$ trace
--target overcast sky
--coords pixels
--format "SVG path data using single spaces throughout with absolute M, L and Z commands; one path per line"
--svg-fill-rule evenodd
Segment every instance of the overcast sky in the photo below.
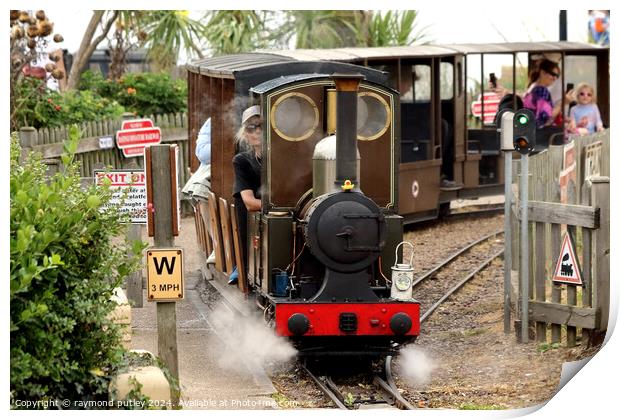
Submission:
M 510 19 L 507 18 L 506 6 L 497 9 L 473 7 L 448 13 L 444 10 L 419 8 L 418 29 L 425 28 L 431 42 L 438 43 L 473 43 L 514 41 L 557 41 L 559 37 L 559 9 L 543 9 L 533 13 L 528 7 L 514 8 L 510 12 Z M 74 53 L 79 46 L 85 29 L 92 14 L 92 10 L 63 9 L 46 7 L 47 14 L 55 24 L 55 30 L 63 35 L 65 40 L 62 47 Z M 584 9 L 568 9 L 568 40 L 583 42 L 587 41 L 587 28 L 588 12 Z M 200 12 L 193 12 L 196 16 L 200 16 Z

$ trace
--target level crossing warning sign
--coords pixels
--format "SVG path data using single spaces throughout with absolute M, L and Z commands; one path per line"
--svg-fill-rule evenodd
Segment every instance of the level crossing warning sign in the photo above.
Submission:
M 576 257 L 574 246 L 570 235 L 567 231 L 563 240 L 560 254 L 557 261 L 552 281 L 583 286 L 582 278 L 578 261 Z
M 147 257 L 147 286 L 148 290 L 147 295 L 149 301 L 175 301 L 183 299 L 184 290 L 183 277 L 183 257 L 181 248 L 173 248 L 169 249 L 149 249 L 146 251 Z

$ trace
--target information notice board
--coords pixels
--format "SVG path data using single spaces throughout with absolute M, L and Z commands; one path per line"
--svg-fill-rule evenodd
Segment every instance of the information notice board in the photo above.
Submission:
M 143 169 L 135 170 L 98 170 L 94 171 L 94 179 L 97 186 L 102 187 L 109 183 L 109 187 L 112 191 L 112 198 L 107 206 L 102 207 L 102 211 L 107 211 L 114 207 L 119 206 L 118 208 L 120 213 L 129 215 L 130 222 L 134 224 L 146 224 L 147 220 L 146 176 Z

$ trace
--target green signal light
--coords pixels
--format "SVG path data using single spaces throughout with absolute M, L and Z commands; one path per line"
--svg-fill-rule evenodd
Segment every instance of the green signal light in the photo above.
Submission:
M 521 125 L 523 125 L 527 124 L 529 120 L 527 116 L 523 115 L 521 115 L 518 120 Z

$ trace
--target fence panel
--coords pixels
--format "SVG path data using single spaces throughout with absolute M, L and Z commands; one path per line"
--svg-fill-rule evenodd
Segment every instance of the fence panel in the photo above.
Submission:
M 84 182 L 89 182 L 93 175 L 93 170 L 108 167 L 115 169 L 125 168 L 132 160 L 123 158 L 121 151 L 115 147 L 108 149 L 101 149 L 99 145 L 99 137 L 112 136 L 120 129 L 122 120 L 104 120 L 106 121 L 87 122 L 80 124 L 79 128 L 83 138 L 79 141 L 76 159 L 80 164 L 80 176 L 84 178 Z M 180 186 L 184 185 L 189 178 L 188 167 L 189 169 L 188 143 L 186 113 L 151 116 L 156 126 L 162 125 L 162 142 L 179 146 L 179 152 Z M 43 157 L 51 162 L 63 155 L 63 143 L 68 137 L 69 127 L 58 127 L 56 128 L 42 128 L 35 131 L 34 135 L 26 134 L 28 130 L 20 129 L 20 138 L 27 139 L 21 142 L 28 148 L 42 153 Z M 141 157 L 137 161 L 142 162 Z
M 591 343 L 602 338 L 607 327 L 609 305 L 609 130 L 591 136 L 572 138 L 572 144 L 561 146 L 550 146 L 546 151 L 531 157 L 529 163 L 530 172 L 528 206 L 529 232 L 528 245 L 530 285 L 529 319 L 535 322 L 537 342 L 547 341 L 547 330 L 550 323 L 552 343 L 561 342 L 562 325 L 566 328 L 566 344 L 571 347 L 577 344 L 579 328 L 582 333 L 582 342 Z M 581 263 L 582 286 L 558 283 L 553 280 L 564 234 L 572 235 L 577 253 L 576 257 Z M 517 223 L 521 218 L 520 209 L 514 204 L 513 209 Z M 518 237 L 517 232 L 513 228 L 513 237 Z

